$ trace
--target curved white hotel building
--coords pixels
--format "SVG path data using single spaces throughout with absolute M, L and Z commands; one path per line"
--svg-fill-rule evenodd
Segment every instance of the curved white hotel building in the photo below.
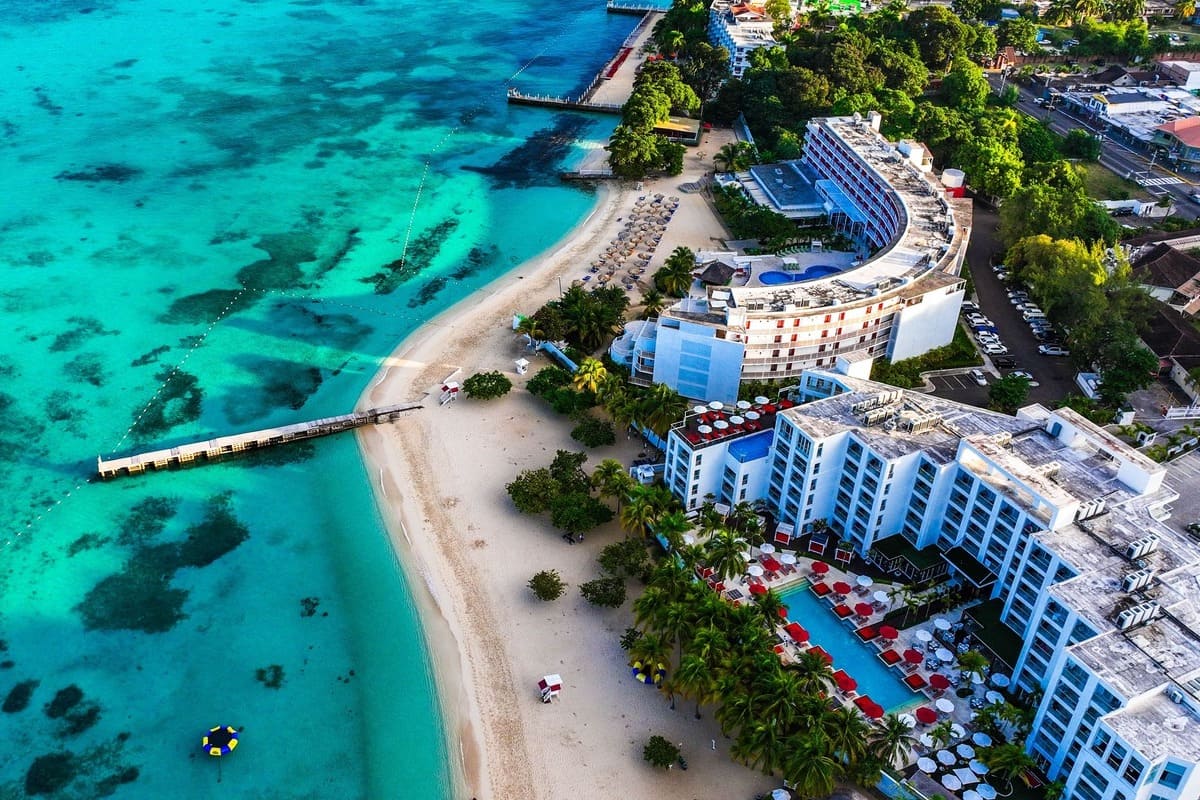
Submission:
M 776 181 L 762 167 L 754 174 L 771 205 L 782 205 L 792 184 L 813 177 L 812 187 L 832 225 L 870 257 L 842 269 L 820 266 L 802 271 L 777 258 L 783 269 L 759 275 L 754 259 L 743 259 L 743 274 L 734 278 L 734 287 L 710 287 L 678 302 L 652 323 L 631 323 L 610 349 L 615 360 L 630 366 L 635 384 L 666 383 L 692 399 L 735 400 L 740 381 L 794 378 L 807 368 L 832 367 L 837 357 L 855 353 L 901 360 L 951 342 L 965 288 L 959 273 L 970 232 L 970 202 L 952 197 L 934 177 L 923 147 L 914 143 L 891 144 L 878 133 L 880 115 L 867 116 L 813 119 L 808 125 L 800 171 L 777 169 Z
M 787 401 L 761 399 L 751 410 L 713 411 L 697 408 L 669 433 L 664 481 L 692 509 L 711 495 L 719 503 L 764 502 L 779 521 L 784 541 L 824 520 L 833 535 L 882 568 L 907 580 L 953 579 L 981 600 L 962 612 L 976 624 L 980 648 L 1037 714 L 1024 745 L 1052 779 L 1064 781 L 1066 800 L 1195 800 L 1200 797 L 1200 539 L 1170 518 L 1170 504 L 1179 497 L 1167 468 L 1071 410 L 1030 405 L 1008 416 L 850 376 L 865 365 L 842 359 L 837 372 L 812 370 L 803 375 Z

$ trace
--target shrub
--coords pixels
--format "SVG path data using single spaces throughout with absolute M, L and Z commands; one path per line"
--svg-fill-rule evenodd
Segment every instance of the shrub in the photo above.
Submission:
M 551 501 L 559 492 L 559 483 L 547 468 L 524 471 L 505 487 L 517 509 L 524 513 L 535 514 L 548 510 Z
M 643 755 L 644 760 L 653 766 L 661 768 L 668 768 L 677 761 L 680 755 L 679 748 L 660 735 L 654 735 L 644 744 Z
M 486 400 L 497 398 L 506 394 L 512 389 L 512 383 L 506 376 L 496 370 L 472 375 L 463 382 L 463 389 L 466 394 L 475 399 Z
M 573 439 L 590 448 L 613 445 L 617 441 L 613 426 L 610 422 L 598 419 L 589 415 L 584 415 L 570 434 Z
M 544 601 L 554 601 L 563 595 L 567 584 L 563 581 L 556 570 L 544 570 L 537 573 L 529 580 L 528 585 L 538 599 Z
M 573 492 L 554 496 L 549 505 L 552 525 L 574 536 L 588 531 L 612 519 L 614 512 L 599 500 L 584 492 Z
M 602 607 L 611 608 L 617 608 L 624 604 L 626 596 L 626 588 L 623 579 L 614 577 L 602 577 L 585 583 L 580 586 L 580 594 L 591 604 Z
M 598 560 L 603 571 L 608 575 L 626 578 L 642 577 L 649 571 L 650 559 L 645 540 L 640 537 L 629 537 L 622 541 L 609 544 L 601 551 Z
M 571 384 L 572 380 L 571 372 L 557 366 L 546 366 L 537 372 L 535 376 L 528 381 L 526 387 L 531 394 L 545 398 L 554 390 Z

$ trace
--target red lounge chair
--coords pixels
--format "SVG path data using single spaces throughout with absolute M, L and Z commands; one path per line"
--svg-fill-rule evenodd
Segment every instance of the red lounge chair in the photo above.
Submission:
M 831 590 L 828 585 L 822 582 L 818 582 L 811 584 L 812 591 L 819 597 L 824 597 L 830 594 Z
M 893 666 L 901 661 L 901 656 L 893 649 L 889 649 L 881 652 L 879 656 L 882 661 L 889 666 Z
M 920 674 L 910 674 L 903 681 L 916 692 L 924 688 L 928 684 Z
M 876 630 L 873 626 L 868 625 L 858 629 L 856 632 L 858 636 L 862 641 L 867 642 L 876 638 L 878 634 Z
M 833 608 L 834 613 L 841 619 L 845 619 L 853 615 L 853 611 L 846 604 L 839 604 Z
M 761 559 L 761 564 L 766 571 L 771 572 L 779 572 L 781 568 L 781 564 L 775 558 L 768 556 Z

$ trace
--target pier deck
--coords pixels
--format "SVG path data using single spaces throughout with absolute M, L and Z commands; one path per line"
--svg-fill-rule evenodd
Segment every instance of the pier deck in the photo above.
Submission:
M 124 475 L 138 475 L 150 470 L 162 470 L 204 464 L 282 444 L 324 436 L 371 424 L 393 421 L 402 413 L 421 408 L 421 404 L 403 404 L 375 408 L 364 411 L 273 428 L 232 435 L 114 459 L 97 458 L 97 474 L 104 481 Z

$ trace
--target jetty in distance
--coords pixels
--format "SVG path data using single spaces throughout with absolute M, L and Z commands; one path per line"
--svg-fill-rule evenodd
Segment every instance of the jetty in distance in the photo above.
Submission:
M 422 408 L 421 403 L 384 406 L 354 413 L 243 433 L 112 459 L 97 458 L 97 474 L 103 481 L 122 476 L 139 475 L 149 470 L 158 471 L 205 464 L 279 445 L 333 434 L 370 424 L 393 421 L 405 412 Z

